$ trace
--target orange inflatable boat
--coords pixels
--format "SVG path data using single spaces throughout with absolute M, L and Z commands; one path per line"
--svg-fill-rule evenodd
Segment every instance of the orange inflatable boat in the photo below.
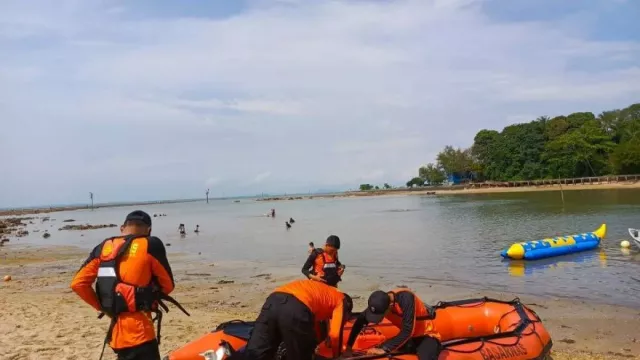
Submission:
M 551 350 L 552 342 L 538 315 L 517 299 L 508 301 L 486 298 L 481 298 L 439 303 L 431 308 L 436 329 L 441 333 L 443 349 L 438 360 L 545 360 Z M 244 347 L 250 336 L 254 323 L 235 320 L 221 324 L 216 329 L 202 337 L 168 354 L 162 360 L 217 360 L 228 359 L 230 355 Z M 365 327 L 358 336 L 353 348 L 354 355 L 351 359 L 395 359 L 418 360 L 417 356 L 409 351 L 383 355 L 364 355 L 362 351 L 380 344 L 398 333 L 400 330 L 385 320 L 379 324 Z M 332 351 L 322 343 L 317 347 L 317 355 L 330 360 Z M 355 316 L 344 326 L 343 339 L 347 339 L 355 320 Z M 281 346 L 275 359 L 286 360 L 286 350 Z M 343 351 L 346 344 L 342 344 Z

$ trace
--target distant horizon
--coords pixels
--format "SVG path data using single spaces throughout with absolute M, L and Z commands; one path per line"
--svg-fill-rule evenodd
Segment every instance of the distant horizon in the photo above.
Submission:
M 348 191 L 350 190 L 334 190 L 320 189 L 315 191 L 302 193 L 268 193 L 252 195 L 218 196 L 209 198 L 209 201 L 231 200 L 242 199 L 256 199 L 262 197 L 301 196 L 324 195 Z M 94 207 L 121 205 L 142 205 L 160 203 L 174 203 L 187 202 L 206 201 L 206 197 L 199 197 L 195 198 L 156 199 L 152 200 L 128 201 L 116 201 L 94 202 Z M 91 206 L 91 202 L 87 201 L 86 203 L 82 202 L 78 203 L 67 203 L 53 204 L 20 206 L 4 207 L 0 207 L 1 211 L 22 210 L 36 209 L 59 208 L 74 207 Z

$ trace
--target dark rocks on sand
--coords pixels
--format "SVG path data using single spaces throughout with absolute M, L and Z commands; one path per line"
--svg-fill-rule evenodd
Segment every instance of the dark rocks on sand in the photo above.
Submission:
M 49 238 L 51 236 L 50 233 L 46 232 L 44 233 L 43 233 L 42 237 L 45 238 Z
M 232 284 L 235 282 L 232 280 L 220 280 L 216 283 L 219 284 Z
M 84 224 L 82 225 L 66 225 L 61 228 L 59 228 L 60 232 L 62 230 L 88 230 L 106 228 L 116 227 L 118 225 L 114 224 L 106 224 L 94 225 Z
M 67 219 L 63 220 L 63 222 L 75 222 L 75 220 L 73 219 Z

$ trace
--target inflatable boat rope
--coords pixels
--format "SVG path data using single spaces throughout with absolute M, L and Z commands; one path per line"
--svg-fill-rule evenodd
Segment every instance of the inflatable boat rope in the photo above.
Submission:
M 522 304 L 519 298 L 508 301 L 499 300 L 487 297 L 482 298 L 469 299 L 447 302 L 439 302 L 434 306 L 429 308 L 431 313 L 435 314 L 435 310 L 450 307 L 472 308 L 482 306 L 488 302 L 499 303 L 513 306 L 513 310 L 507 312 L 500 317 L 500 320 L 509 315 L 516 312 L 519 317 L 518 321 L 508 326 L 506 330 L 512 328 L 514 329 L 504 332 L 496 326 L 494 334 L 482 336 L 453 339 L 442 342 L 442 349 L 452 353 L 470 354 L 478 352 L 487 344 L 492 344 L 503 347 L 514 347 L 518 345 L 523 337 L 534 333 L 543 346 L 543 350 L 539 357 L 533 359 L 544 359 L 548 353 L 552 345 L 551 339 L 546 345 L 545 342 L 536 331 L 536 324 L 542 322 L 536 312 Z M 390 353 L 377 355 L 358 355 L 347 358 L 351 360 L 400 359 L 406 359 L 405 355 L 414 355 L 414 353 L 407 351 L 398 351 Z M 230 325 L 239 324 L 249 324 L 241 320 L 233 320 L 219 325 L 214 331 L 218 331 L 223 330 Z M 478 347 L 468 350 L 455 349 L 454 347 L 480 341 Z M 512 344 L 499 343 L 494 340 L 509 338 L 514 336 L 515 340 Z M 276 356 L 276 360 L 286 358 L 286 349 L 280 348 Z M 237 351 L 227 342 L 222 340 L 220 345 L 225 346 L 229 349 L 231 353 Z M 235 334 L 229 333 L 229 335 L 248 338 L 251 335 L 247 332 L 246 334 Z M 533 321 L 527 314 L 525 309 L 531 313 L 535 318 Z M 531 330 L 525 333 L 525 330 L 531 326 Z
M 484 305 L 487 302 L 492 302 L 512 305 L 514 309 L 502 315 L 501 319 L 516 311 L 520 318 L 519 322 L 509 325 L 515 328 L 511 331 L 498 333 L 486 336 L 472 337 L 460 339 L 455 339 L 443 342 L 442 344 L 449 352 L 466 353 L 474 353 L 482 349 L 486 343 L 492 343 L 496 345 L 507 347 L 518 345 L 523 335 L 528 335 L 535 334 L 543 345 L 544 341 L 535 330 L 535 323 L 542 323 L 540 318 L 535 311 L 527 307 L 527 309 L 535 316 L 536 320 L 531 320 L 525 311 L 525 306 L 517 297 L 510 301 L 505 301 L 486 297 L 479 299 L 472 299 L 447 302 L 440 302 L 434 306 L 435 309 L 453 306 L 462 307 L 476 307 Z M 476 342 L 477 341 L 482 341 L 476 349 L 470 350 L 461 350 L 451 349 L 450 347 Z M 516 339 L 513 344 L 498 344 L 492 340 L 515 337 Z M 524 333 L 525 329 L 532 324 L 534 324 L 530 332 Z M 545 347 L 550 348 L 551 342 Z M 543 354 L 549 351 L 547 349 Z

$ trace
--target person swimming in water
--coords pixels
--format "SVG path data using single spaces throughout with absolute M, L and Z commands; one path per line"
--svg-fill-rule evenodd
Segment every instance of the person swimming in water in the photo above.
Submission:
M 295 223 L 295 221 L 292 217 L 291 219 L 290 217 L 289 222 L 291 224 Z

